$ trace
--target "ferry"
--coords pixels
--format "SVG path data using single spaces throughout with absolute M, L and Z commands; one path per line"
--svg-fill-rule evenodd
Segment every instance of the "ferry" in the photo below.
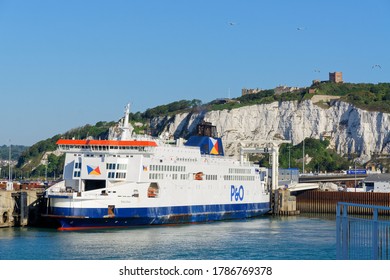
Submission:
M 204 121 L 197 126 L 197 132 L 187 140 L 179 139 L 170 142 L 162 138 L 136 135 L 129 121 L 130 106 L 126 105 L 123 117 L 115 128 L 111 129 L 107 140 L 95 140 L 59 139 L 57 143 L 59 150 L 66 154 L 62 181 L 48 188 L 44 194 L 47 201 L 47 210 L 43 216 L 56 224 L 59 230 L 77 230 L 97 228 L 113 228 L 137 226 L 206 222 L 230 219 L 243 219 L 264 215 L 270 211 L 270 194 L 267 169 L 243 159 L 238 160 L 233 157 L 225 156 L 221 138 L 217 136 L 216 127 Z

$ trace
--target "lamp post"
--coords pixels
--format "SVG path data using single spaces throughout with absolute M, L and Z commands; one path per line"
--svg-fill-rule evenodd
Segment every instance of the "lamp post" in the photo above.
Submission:
M 360 163 L 359 158 L 355 158 L 354 161 L 354 181 L 355 187 L 354 185 L 355 191 L 356 193 L 357 183 L 357 163 Z
M 356 163 L 357 159 L 355 159 L 354 162 L 354 168 L 355 166 L 354 174 L 355 184 L 354 182 L 355 191 L 356 193 L 356 171 L 357 173 L 356 168 Z
M 9 150 L 9 180 L 11 183 L 12 179 L 11 164 L 11 150 L 12 146 L 10 143 Z
M 45 183 L 47 183 L 47 174 L 48 166 L 50 162 L 47 162 L 45 170 Z
M 306 114 L 305 105 L 302 106 L 304 106 L 302 125 L 303 123 L 303 134 L 302 151 L 303 156 L 302 159 L 302 174 L 306 173 L 305 172 L 305 116 Z
M 291 145 L 288 146 L 289 152 L 289 170 L 291 167 Z

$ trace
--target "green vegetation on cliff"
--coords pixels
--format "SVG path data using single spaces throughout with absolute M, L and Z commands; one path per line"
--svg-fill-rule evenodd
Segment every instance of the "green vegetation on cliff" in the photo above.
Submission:
M 383 112 L 390 113 L 390 83 L 369 84 L 361 83 L 357 84 L 351 83 L 341 83 L 337 84 L 333 83 L 321 83 L 312 87 L 317 90 L 316 94 L 329 95 L 340 96 L 343 101 L 350 103 L 359 108 L 370 111 L 378 111 Z
M 324 82 L 313 85 L 309 88 L 305 88 L 291 92 L 279 94 L 275 94 L 273 90 L 263 90 L 258 93 L 245 95 L 234 99 L 230 102 L 223 104 L 215 104 L 211 103 L 207 104 L 207 109 L 212 110 L 218 110 L 231 109 L 246 106 L 260 104 L 268 104 L 274 102 L 297 101 L 299 102 L 303 100 L 310 99 L 315 95 L 325 95 L 340 96 L 342 101 L 344 101 L 364 110 L 390 113 L 390 83 L 369 84 L 361 83 L 357 84 L 351 83 L 336 83 Z M 315 90 L 315 93 L 309 93 L 309 89 Z
M 159 106 L 147 109 L 144 113 L 138 112 L 130 114 L 130 118 L 134 121 L 146 121 L 154 117 L 169 116 L 184 112 L 199 111 L 226 110 L 247 106 L 259 104 L 268 104 L 274 102 L 299 101 L 310 99 L 315 95 L 326 95 L 339 96 L 344 101 L 350 103 L 359 108 L 366 110 L 378 111 L 390 113 L 390 83 L 369 84 L 361 83 L 356 84 L 352 83 L 337 83 L 323 82 L 304 88 L 290 92 L 279 94 L 275 94 L 274 89 L 263 90 L 255 94 L 249 94 L 232 99 L 220 100 L 215 100 L 211 102 L 203 104 L 200 100 L 196 99 L 190 100 L 182 100 Z M 309 89 L 313 89 L 316 93 L 309 93 Z
M 351 162 L 341 156 L 334 150 L 329 148 L 329 140 L 322 140 L 307 138 L 305 141 L 305 157 L 306 155 L 305 170 L 306 173 L 311 172 L 315 173 L 320 172 L 329 172 L 343 170 L 347 170 L 351 164 Z M 279 152 L 279 168 L 298 168 L 302 173 L 303 161 L 302 162 L 303 155 L 303 143 L 293 146 L 289 144 L 281 144 Z M 261 158 L 260 161 L 260 165 L 268 167 L 272 167 L 268 156 Z
M 140 121 L 153 118 L 156 117 L 176 114 L 180 112 L 187 111 L 188 111 L 194 108 L 201 106 L 202 102 L 201 101 L 197 99 L 192 99 L 194 100 L 182 100 L 173 102 L 165 105 L 161 105 L 156 107 L 147 109 L 144 113 L 136 112 L 138 113 L 130 113 L 130 119 L 136 121 Z
M 27 146 L 17 145 L 11 145 L 11 160 L 18 160 L 18 159 L 23 152 L 24 151 L 29 148 Z M 0 160 L 9 160 L 9 145 L 2 145 L 4 146 L 0 146 Z

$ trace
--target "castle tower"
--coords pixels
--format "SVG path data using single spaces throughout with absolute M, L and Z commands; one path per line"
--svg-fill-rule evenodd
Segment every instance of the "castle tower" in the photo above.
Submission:
M 330 72 L 329 75 L 329 81 L 335 83 L 343 83 L 342 74 L 342 72 Z

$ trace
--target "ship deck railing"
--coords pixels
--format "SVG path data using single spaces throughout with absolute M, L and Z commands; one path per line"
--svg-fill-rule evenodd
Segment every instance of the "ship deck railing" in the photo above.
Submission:
M 338 202 L 336 209 L 336 258 L 344 260 L 390 260 L 390 218 L 388 214 L 390 210 L 390 207 L 384 206 L 361 204 L 342 202 Z M 365 208 L 371 211 L 372 215 L 349 215 L 348 210 L 352 208 Z

